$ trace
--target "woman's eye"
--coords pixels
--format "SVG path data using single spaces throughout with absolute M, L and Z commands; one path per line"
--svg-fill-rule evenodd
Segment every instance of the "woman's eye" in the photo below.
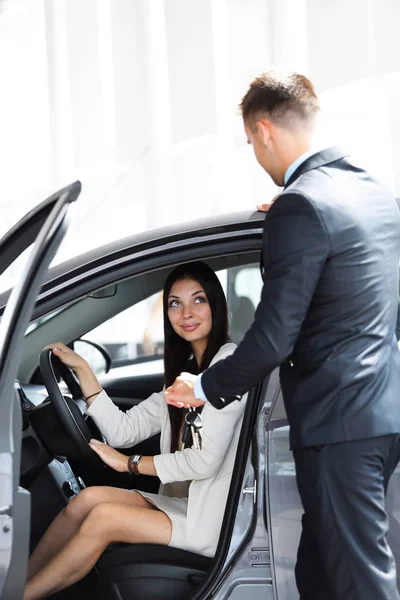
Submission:
M 195 298 L 195 303 L 205 303 L 207 301 L 206 298 L 205 298 L 201 296 Z
M 179 301 L 177 300 L 173 300 L 169 302 L 169 306 L 170 308 L 174 307 L 178 307 L 179 305 Z

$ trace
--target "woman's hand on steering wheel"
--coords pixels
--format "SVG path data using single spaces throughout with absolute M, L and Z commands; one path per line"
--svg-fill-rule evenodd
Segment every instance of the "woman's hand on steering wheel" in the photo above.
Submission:
M 50 344 L 44 347 L 51 349 L 54 355 L 58 357 L 63 363 L 76 373 L 84 369 L 89 367 L 88 363 L 78 354 L 72 350 L 62 342 L 58 342 L 56 343 Z
M 46 346 L 45 349 L 51 349 L 52 353 L 67 367 L 74 372 L 78 379 L 83 396 L 87 402 L 87 406 L 90 406 L 100 392 L 101 391 L 101 387 L 95 375 L 86 360 L 67 346 L 62 342 L 57 342 Z

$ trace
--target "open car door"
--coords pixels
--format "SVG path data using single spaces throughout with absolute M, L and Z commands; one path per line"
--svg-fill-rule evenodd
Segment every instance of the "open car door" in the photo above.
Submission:
M 20 452 L 22 425 L 19 400 L 14 387 L 23 340 L 41 285 L 50 264 L 67 230 L 67 214 L 69 207 L 79 196 L 81 189 L 81 182 L 75 182 L 50 197 L 29 213 L 0 240 L 0 276 L 33 243 L 29 256 L 21 277 L 9 296 L 0 325 L 0 600 L 22 599 L 25 583 L 29 544 L 30 494 L 19 486 Z

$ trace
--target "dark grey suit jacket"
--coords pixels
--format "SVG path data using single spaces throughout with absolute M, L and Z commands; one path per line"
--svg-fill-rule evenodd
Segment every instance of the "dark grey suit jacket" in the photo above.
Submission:
M 262 297 L 255 314 L 255 321 L 233 355 L 204 372 L 201 382 L 208 399 L 216 408 L 221 408 L 264 378 L 279 364 L 283 395 L 290 425 L 292 448 L 360 439 L 400 432 L 400 356 L 395 336 L 398 301 L 398 270 L 400 251 L 400 212 L 391 193 L 366 172 L 353 164 L 336 148 L 329 148 L 310 157 L 295 171 L 284 190 L 272 206 L 265 219 L 263 253 L 265 269 Z

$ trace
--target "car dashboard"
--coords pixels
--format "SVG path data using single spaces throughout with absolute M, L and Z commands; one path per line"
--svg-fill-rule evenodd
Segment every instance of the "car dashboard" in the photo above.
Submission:
M 35 425 L 35 420 L 31 418 L 34 414 L 35 409 L 48 400 L 47 388 L 39 384 L 33 384 L 21 385 L 19 381 L 15 381 L 15 390 L 20 402 L 23 424 L 21 454 L 21 485 L 27 488 L 47 465 L 64 494 L 68 499 L 85 487 L 81 478 L 75 477 L 66 457 L 54 454 L 51 449 L 47 447 Z

